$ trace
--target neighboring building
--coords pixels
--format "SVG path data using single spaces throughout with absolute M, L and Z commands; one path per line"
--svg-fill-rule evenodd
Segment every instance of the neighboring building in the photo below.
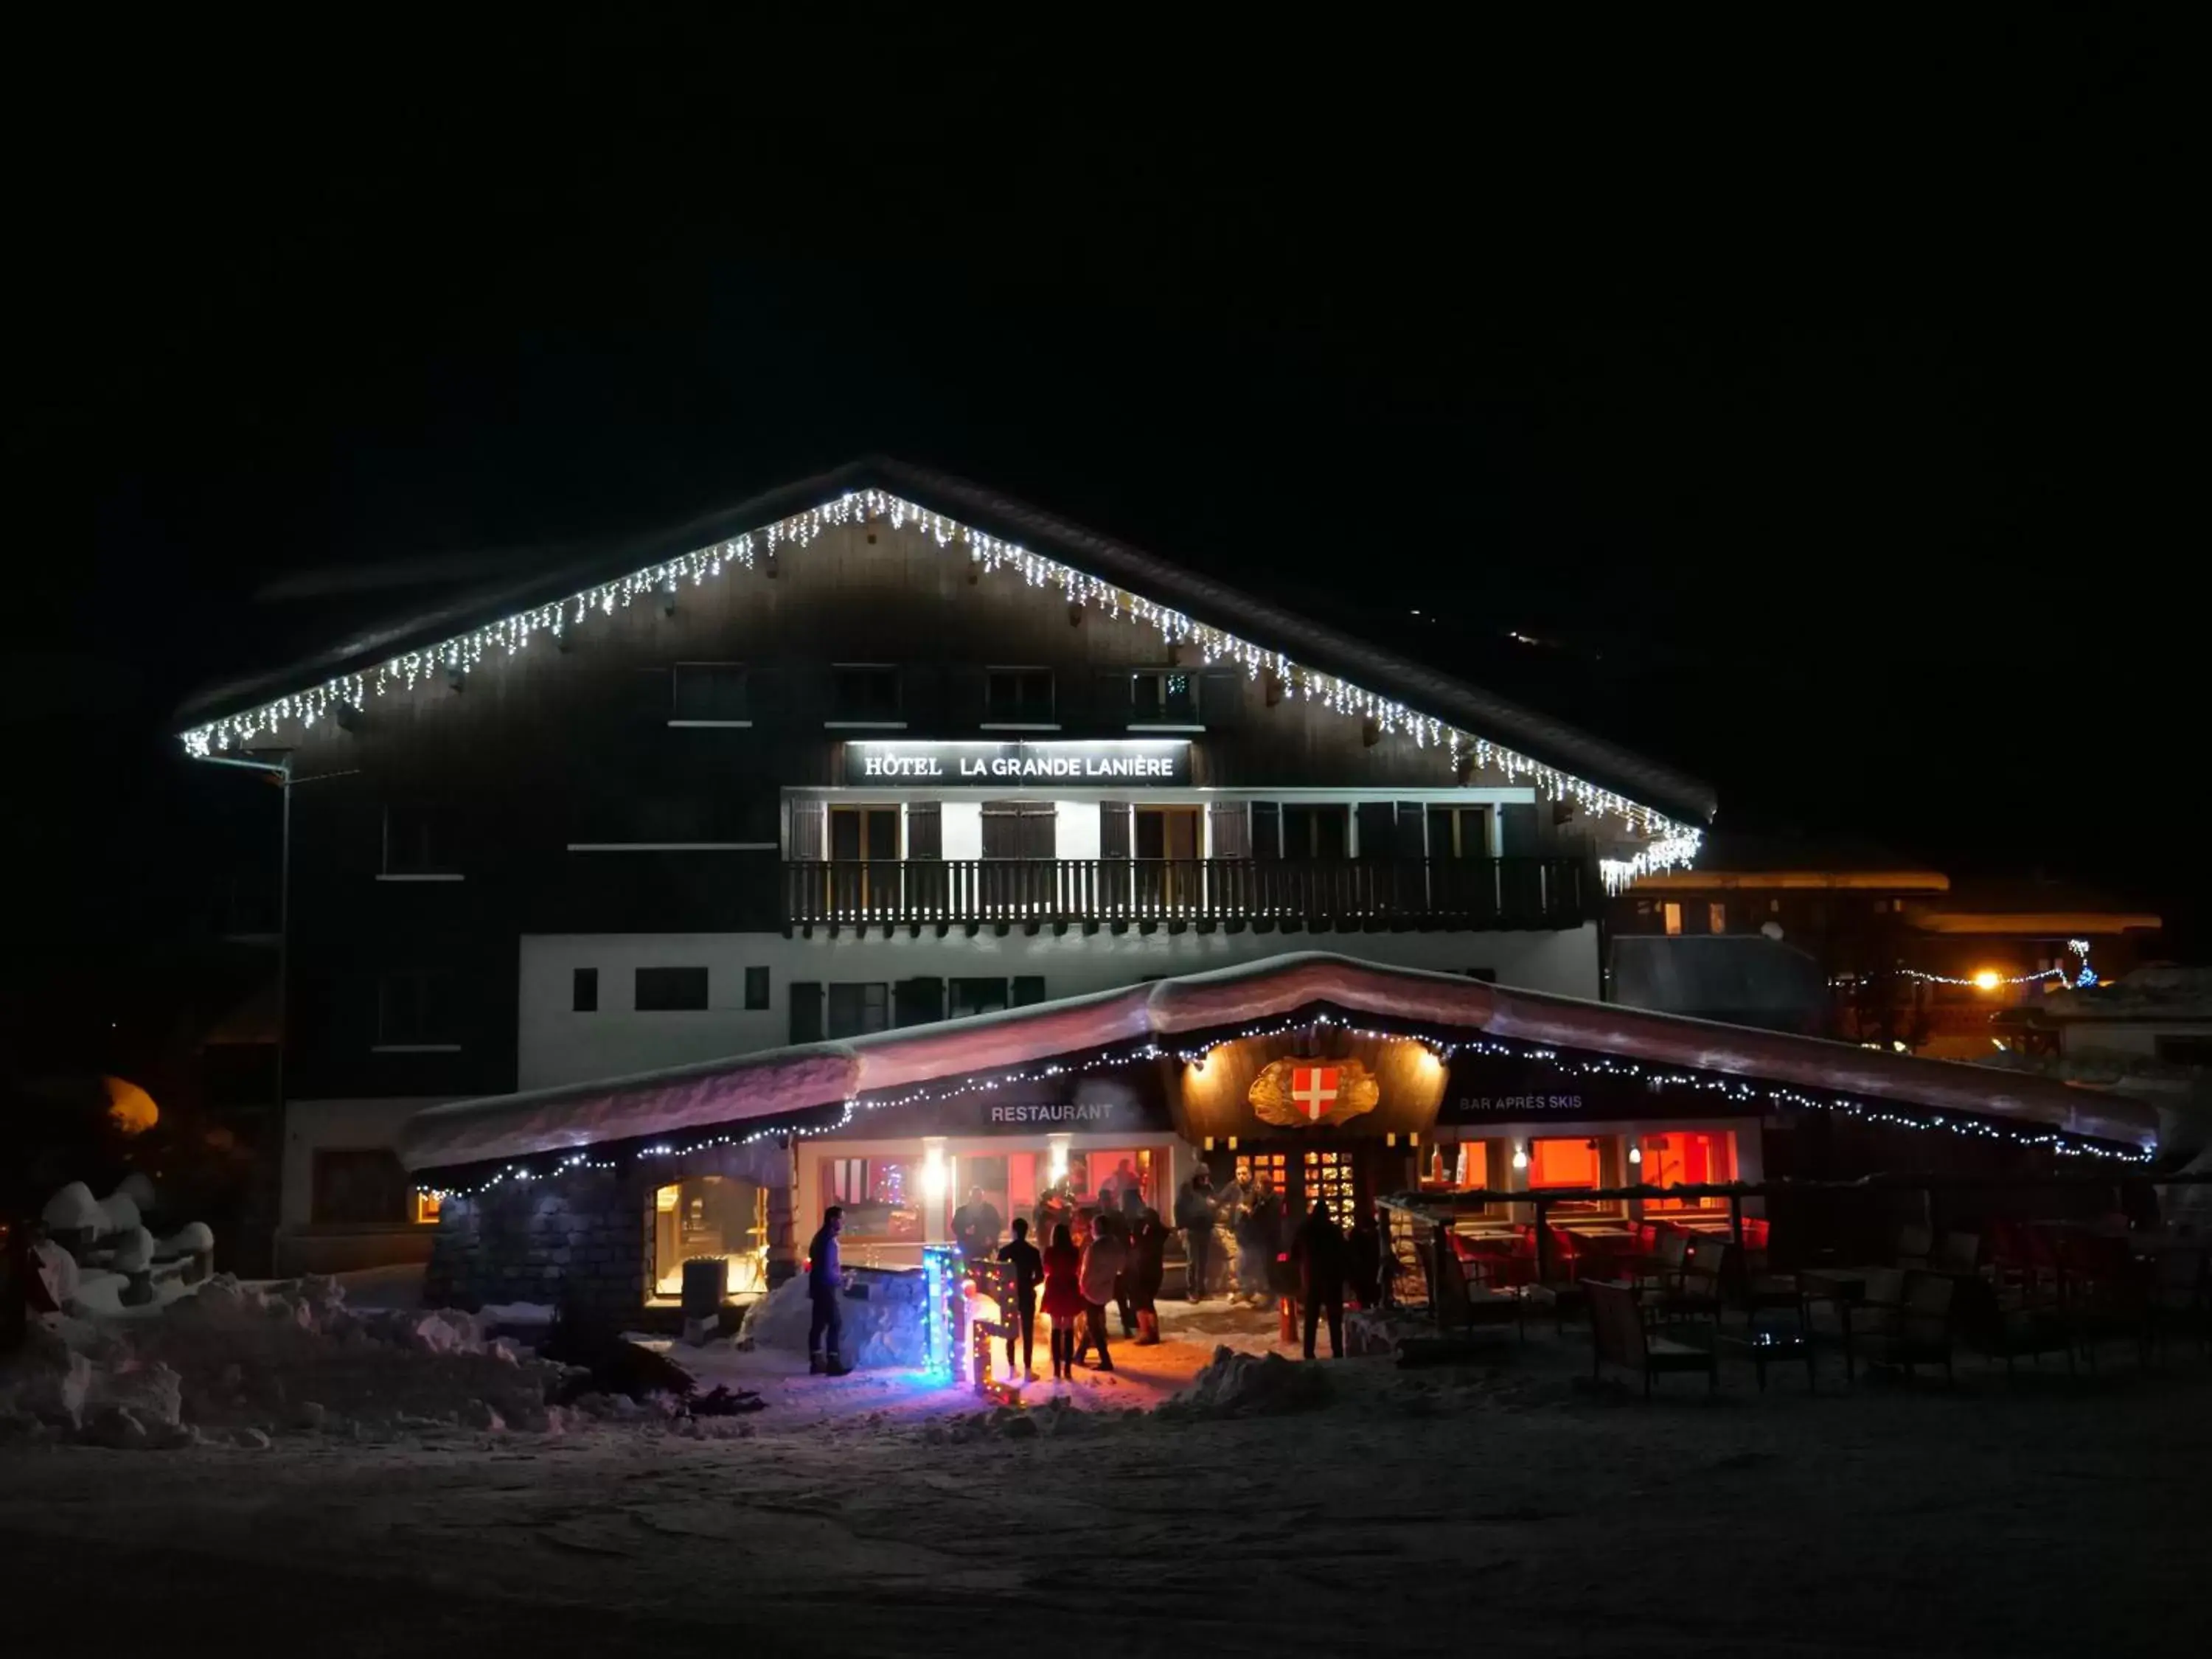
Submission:
M 1606 884 L 1686 860 L 1713 807 L 1705 788 L 1601 741 L 976 487 L 890 462 L 808 480 L 666 538 L 627 545 L 522 589 L 449 605 L 203 704 L 185 742 L 195 755 L 284 768 L 289 816 L 282 1217 L 287 1261 L 331 1267 L 426 1251 L 438 1206 L 409 1182 L 392 1150 L 404 1121 L 431 1103 L 549 1088 L 935 1022 L 1238 964 L 1352 933 L 1361 957 L 1590 1000 L 1601 994 L 1599 925 Z M 656 1193 L 653 1227 L 671 1260 L 769 1226 L 750 1200 L 704 1191 Z M 896 1205 L 899 1164 L 858 1146 L 822 1181 L 857 1205 Z M 1158 1124 L 1080 1180 L 1105 1180 L 1125 1151 L 1159 1186 L 1172 1133 Z M 1018 1202 L 1014 1161 L 1050 1153 L 1042 1132 L 1005 1141 L 1008 1202 Z
M 1715 838 L 1693 869 L 1646 872 L 1608 904 L 1610 994 L 1633 1006 L 1827 1036 L 1942 1058 L 1978 1060 L 1992 1048 L 1992 1015 L 2135 967 L 2154 940 L 2160 919 L 2045 884 L 1980 884 L 1956 891 L 1948 876 L 1859 849 L 1812 849 Z

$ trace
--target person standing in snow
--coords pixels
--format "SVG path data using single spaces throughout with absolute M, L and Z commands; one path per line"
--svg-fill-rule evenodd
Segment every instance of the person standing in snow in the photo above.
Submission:
M 1342 1358 L 1344 1286 L 1350 1255 L 1345 1235 L 1332 1217 L 1326 1199 L 1321 1199 L 1297 1230 L 1290 1251 L 1298 1272 L 1303 1307 L 1304 1358 L 1315 1359 L 1317 1324 L 1324 1312 L 1328 1323 L 1332 1358 Z
M 1064 1221 L 1054 1228 L 1049 1245 L 1042 1254 L 1042 1310 L 1050 1320 L 1050 1353 L 1054 1380 L 1071 1378 L 1077 1346 L 1077 1324 L 1085 1312 L 1080 1285 L 1081 1256 L 1073 1244 L 1070 1228 Z
M 1144 1209 L 1130 1237 L 1131 1263 L 1125 1274 L 1134 1310 L 1137 1329 L 1135 1340 L 1139 1346 L 1153 1346 L 1161 1341 L 1156 1302 L 1164 1279 L 1164 1255 L 1168 1232 L 1156 1210 Z
M 953 1213 L 951 1230 L 964 1260 L 989 1259 L 998 1246 L 1004 1221 L 999 1211 L 989 1202 L 981 1186 L 971 1187 L 966 1202 Z
M 1264 1305 L 1275 1291 L 1275 1258 L 1283 1248 L 1284 1209 L 1263 1176 L 1255 1182 L 1252 1196 L 1236 1227 L 1237 1250 L 1237 1278 L 1238 1297 L 1251 1298 L 1255 1305 Z
M 1085 1334 L 1077 1352 L 1079 1359 L 1094 1343 L 1098 1352 L 1097 1371 L 1109 1372 L 1115 1370 L 1108 1344 L 1106 1307 L 1114 1296 L 1116 1279 L 1128 1267 L 1129 1255 L 1118 1213 L 1099 1215 L 1092 1236 L 1080 1259 L 1079 1286 L 1086 1316 Z
M 1210 1271 L 1216 1212 L 1209 1172 L 1202 1164 L 1178 1192 L 1175 1209 L 1176 1224 L 1184 1231 L 1187 1254 L 1187 1300 L 1194 1304 L 1204 1300 Z
M 1036 1236 L 1049 1240 L 1057 1236 L 1057 1229 L 1064 1224 L 1073 1227 L 1075 1218 L 1075 1206 L 1070 1183 L 1063 1175 L 1058 1181 L 1048 1186 L 1037 1200 L 1034 1218 L 1034 1229 Z
M 1044 1274 L 1043 1258 L 1036 1247 L 1028 1242 L 1029 1221 L 1018 1216 L 1012 1223 L 1012 1241 L 997 1251 L 997 1259 L 1012 1268 L 1015 1279 L 1013 1306 L 1001 1310 L 1002 1317 L 1018 1328 L 1023 1370 L 1025 1378 L 1034 1379 L 1033 1350 L 1038 1292 Z M 1008 1370 L 1015 1364 L 1016 1334 L 1011 1330 L 1006 1340 Z
M 844 1376 L 852 1370 L 842 1356 L 842 1267 L 838 1239 L 842 1225 L 842 1210 L 836 1205 L 826 1209 L 822 1224 L 808 1247 L 808 1290 L 811 1308 L 808 1346 L 811 1374 Z

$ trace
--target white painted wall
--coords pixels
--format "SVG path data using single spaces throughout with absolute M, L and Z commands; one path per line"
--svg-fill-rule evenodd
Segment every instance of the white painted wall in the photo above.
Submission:
M 981 858 L 981 800 L 958 800 L 948 799 L 941 803 L 942 857 L 947 860 L 967 860 Z
M 526 935 L 520 943 L 519 1086 L 525 1090 L 601 1079 L 779 1047 L 788 1041 L 791 981 L 884 981 L 926 976 L 1043 975 L 1049 998 L 1114 988 L 1139 981 L 1249 963 L 1291 951 L 1333 951 L 1385 964 L 1450 971 L 1486 967 L 1504 984 L 1594 1000 L 1600 994 L 1596 926 L 1569 932 L 1356 933 L 1100 933 L 947 934 L 785 938 L 779 933 Z M 634 971 L 640 966 L 700 966 L 709 968 L 709 1006 L 705 1012 L 639 1013 L 634 1010 Z M 744 969 L 765 965 L 770 971 L 770 1007 L 765 1012 L 742 1009 Z M 599 969 L 599 1011 L 571 1012 L 573 969 Z
M 313 1157 L 318 1149 L 366 1149 L 396 1146 L 402 1126 L 414 1113 L 443 1103 L 442 1098 L 407 1097 L 386 1098 L 292 1100 L 287 1103 L 280 1207 L 280 1224 L 288 1231 L 312 1224 Z
M 1054 856 L 1062 859 L 1089 860 L 1101 857 L 1101 811 L 1097 801 L 1060 800 L 1056 802 Z

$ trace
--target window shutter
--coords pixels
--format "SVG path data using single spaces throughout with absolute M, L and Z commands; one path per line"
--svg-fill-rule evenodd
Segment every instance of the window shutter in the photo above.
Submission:
M 1024 803 L 1019 815 L 1021 856 L 1028 859 L 1049 860 L 1056 856 L 1056 827 L 1057 810 L 1054 802 Z
M 1390 801 L 1370 801 L 1358 802 L 1358 856 L 1364 860 L 1386 860 L 1394 855 L 1395 839 L 1395 808 Z
M 825 828 L 825 807 L 823 802 L 801 800 L 791 803 L 791 857 L 796 860 L 821 860 L 824 855 Z
M 1252 840 L 1249 818 L 1245 803 L 1215 803 L 1209 807 L 1209 856 L 1217 859 L 1245 859 L 1251 856 Z
M 939 977 L 920 977 L 897 981 L 894 988 L 894 1024 L 901 1028 L 938 1022 L 945 1017 L 945 981 Z
M 1130 855 L 1131 811 L 1128 802 L 1109 800 L 1100 803 L 1100 856 L 1107 860 L 1127 860 Z
M 1241 670 L 1210 670 L 1198 675 L 1197 716 L 1210 730 L 1242 725 L 1246 676 Z
M 940 803 L 933 802 L 911 802 L 907 808 L 907 857 L 915 860 L 937 860 L 942 858 L 942 828 Z
M 1499 808 L 1502 853 L 1507 857 L 1530 857 L 1539 854 L 1538 839 L 1537 807 L 1532 804 L 1509 804 Z
M 1283 854 L 1279 804 L 1273 801 L 1254 801 L 1249 804 L 1251 856 L 1261 859 L 1279 859 Z
M 1395 854 L 1406 860 L 1419 860 L 1425 856 L 1425 808 L 1420 803 L 1401 801 L 1396 804 Z
M 1010 860 L 1022 856 L 1020 847 L 1020 804 L 1011 802 L 986 802 L 980 808 L 981 855 L 986 860 Z
M 794 1043 L 819 1042 L 823 1036 L 823 987 L 820 981 L 794 981 L 790 984 L 790 1040 Z

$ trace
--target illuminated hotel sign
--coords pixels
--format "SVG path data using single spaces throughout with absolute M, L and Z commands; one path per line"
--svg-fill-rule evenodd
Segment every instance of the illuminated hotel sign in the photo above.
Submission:
M 1188 786 L 1191 781 L 1190 744 L 1184 738 L 1085 741 L 955 741 L 855 740 L 844 744 L 843 781 L 848 785 L 1028 786 L 1060 784 L 1110 787 Z

